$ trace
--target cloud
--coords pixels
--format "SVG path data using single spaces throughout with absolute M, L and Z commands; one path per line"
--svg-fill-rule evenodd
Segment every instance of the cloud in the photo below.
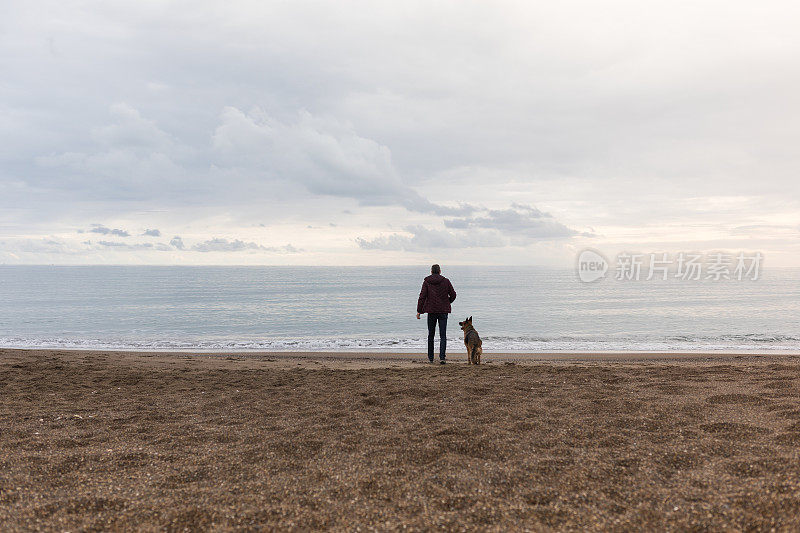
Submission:
M 476 209 L 469 205 L 448 206 L 430 202 L 404 183 L 393 163 L 389 148 L 371 139 L 358 135 L 352 125 L 327 117 L 317 117 L 306 111 L 299 112 L 292 121 L 282 122 L 259 109 L 246 113 L 234 107 L 226 107 L 221 114 L 220 123 L 213 134 L 212 142 L 219 166 L 237 166 L 260 171 L 264 178 L 272 180 L 292 180 L 314 194 L 354 199 L 363 206 L 379 206 L 398 205 L 415 212 L 457 216 L 472 213 Z
M 157 237 L 161 236 L 161 234 L 160 230 L 156 229 L 146 229 L 142 235 L 143 236 L 148 236 Z
M 154 120 L 143 117 L 139 110 L 125 102 L 119 102 L 110 106 L 109 111 L 114 120 L 111 124 L 92 129 L 92 138 L 101 146 L 115 150 L 124 148 L 149 154 L 154 152 L 165 153 L 173 152 L 181 145 L 159 127 Z
M 54 238 L 0 240 L 0 253 L 11 254 L 15 252 L 25 254 L 81 255 L 88 252 L 97 254 L 105 250 L 121 252 L 215 252 L 232 253 L 246 251 L 285 254 L 302 254 L 303 250 L 290 244 L 282 246 L 269 247 L 236 239 L 232 240 L 217 238 L 200 242 L 189 248 L 185 246 L 181 237 L 177 236 L 171 240 L 169 244 L 161 242 L 147 242 L 135 243 L 105 240 L 93 241 L 62 240 Z M 20 258 L 14 254 L 15 259 Z
M 487 248 L 504 246 L 506 243 L 502 236 L 494 232 L 486 232 L 482 231 L 454 233 L 447 231 L 429 229 L 421 226 L 409 226 L 402 229 L 412 235 L 393 234 L 372 239 L 357 238 L 356 242 L 360 248 L 368 250 L 387 250 L 424 251 L 434 249 Z
M 91 229 L 87 231 L 91 233 L 96 233 L 106 235 L 112 235 L 122 237 L 130 237 L 130 232 L 120 229 L 111 229 L 104 226 L 100 224 L 93 224 Z
M 247 112 L 231 106 L 224 107 L 210 136 L 199 142 L 213 146 L 211 152 L 191 145 L 165 132 L 158 124 L 126 102 L 109 106 L 110 124 L 92 128 L 87 150 L 40 155 L 33 158 L 40 172 L 33 173 L 32 185 L 42 188 L 67 190 L 98 202 L 147 201 L 170 204 L 201 202 L 216 205 L 253 205 L 266 195 L 272 195 L 280 187 L 322 197 L 353 199 L 362 206 L 401 206 L 411 211 L 441 216 L 467 216 L 476 208 L 463 202 L 433 203 L 407 184 L 393 162 L 389 147 L 357 132 L 352 124 L 327 115 L 315 115 L 305 110 L 288 113 L 282 121 L 257 107 Z M 63 176 L 69 176 L 67 188 Z
M 236 239 L 230 241 L 223 238 L 214 238 L 191 246 L 191 250 L 199 252 L 229 252 L 252 251 L 278 252 L 287 253 L 297 253 L 301 251 L 290 244 L 280 247 L 268 247 L 252 242 L 247 242 Z
M 578 235 L 585 236 L 593 236 L 589 233 L 576 231 L 557 221 L 551 215 L 531 206 L 514 203 L 511 208 L 505 209 L 489 210 L 485 216 L 444 219 L 445 226 L 452 229 L 466 229 L 477 228 L 498 230 L 505 235 L 523 237 L 529 240 L 563 239 Z
M 84 251 L 68 242 L 48 237 L 39 239 L 16 239 L 9 241 L 0 241 L 0 251 L 12 254 L 12 250 L 24 254 L 42 254 L 65 255 L 77 255 Z
M 204 252 L 234 252 L 248 250 L 266 250 L 266 248 L 254 242 L 246 242 L 236 239 L 232 241 L 222 238 L 214 238 L 194 245 L 191 249 L 195 251 Z
M 729 238 L 744 232 L 760 241 L 797 237 L 782 227 L 800 225 L 798 122 L 785 119 L 799 112 L 797 3 L 783 2 L 758 10 L 746 2 L 594 2 L 440 3 L 316 3 L 238 3 L 226 10 L 206 1 L 192 4 L 191 25 L 181 2 L 45 2 L 6 1 L 1 19 L 3 81 L 0 90 L 0 238 L 66 234 L 97 220 L 124 220 L 138 238 L 143 227 L 179 228 L 195 240 L 174 250 L 221 235 L 248 235 L 254 221 L 286 230 L 285 240 L 327 250 L 313 260 L 333 264 L 361 261 L 351 255 L 353 228 L 421 227 L 462 238 L 466 231 L 498 236 L 511 246 L 546 239 L 565 250 L 584 228 L 594 227 L 606 242 Z M 510 206 L 511 201 L 549 206 L 557 219 Z M 333 220 L 340 225 L 321 236 L 305 235 L 304 226 L 321 227 Z M 708 201 L 722 193 L 747 200 L 732 207 Z M 798 259 L 795 249 L 775 244 L 767 252 Z M 509 250 L 517 263 L 532 260 L 528 250 Z M 489 247 L 479 261 L 490 262 L 499 255 Z M 91 249 L 86 261 L 96 262 L 102 252 Z M 436 21 L 447 20 L 446 39 Z
M 762 234 L 773 235 L 796 234 L 800 231 L 800 226 L 794 225 L 761 224 L 752 224 L 754 225 L 740 226 L 735 227 L 730 230 L 730 235 L 755 235 Z
M 356 241 L 360 248 L 370 250 L 394 250 L 417 251 L 436 249 L 471 248 L 488 248 L 512 245 L 524 246 L 536 242 L 567 239 L 576 236 L 591 236 L 591 234 L 576 231 L 557 221 L 551 215 L 531 206 L 513 203 L 510 209 L 486 210 L 485 216 L 453 218 L 444 220 L 445 227 L 452 231 L 431 229 L 417 225 L 403 228 L 407 235 L 397 233 L 370 239 L 358 238 Z
M 61 190 L 85 200 L 115 203 L 127 201 L 157 199 L 174 201 L 179 197 L 187 197 L 188 171 L 197 167 L 193 160 L 195 149 L 163 131 L 154 120 L 144 117 L 139 110 L 123 101 L 106 107 L 107 119 L 105 124 L 88 128 L 88 137 L 83 140 L 83 149 L 70 150 L 38 155 L 32 158 L 35 168 L 28 178 L 30 185 L 42 190 Z M 202 172 L 195 175 L 195 186 L 201 183 L 196 176 L 205 176 Z M 62 144 L 69 146 L 70 142 L 65 139 Z
M 108 241 L 100 240 L 97 244 L 104 247 L 111 248 L 128 250 L 132 250 L 153 249 L 155 244 L 149 243 L 140 243 L 134 244 L 124 243 L 112 241 Z

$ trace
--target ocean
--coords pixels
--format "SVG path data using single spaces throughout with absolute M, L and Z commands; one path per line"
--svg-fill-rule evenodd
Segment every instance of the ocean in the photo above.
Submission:
M 415 320 L 417 296 L 428 267 L 232 267 L 134 266 L 0 266 L 0 347 L 216 351 L 287 350 L 365 351 L 370 350 L 425 351 L 426 320 Z M 448 326 L 449 350 L 463 351 L 458 321 L 471 315 L 487 351 L 800 351 L 800 269 L 764 269 L 759 280 L 686 281 L 679 279 L 643 281 L 607 279 L 583 284 L 573 270 L 530 267 L 486 267 L 454 266 L 442 269 L 459 293 Z

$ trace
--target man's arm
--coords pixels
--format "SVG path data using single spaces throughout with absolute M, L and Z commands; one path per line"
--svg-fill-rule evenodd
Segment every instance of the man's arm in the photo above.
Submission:
M 452 283 L 449 283 L 449 286 L 448 295 L 450 303 L 454 302 L 456 298 L 456 293 L 452 285 Z
M 428 289 L 428 285 L 427 281 L 424 281 L 421 290 L 418 301 L 417 310 L 418 315 L 423 313 L 424 304 L 427 298 Z

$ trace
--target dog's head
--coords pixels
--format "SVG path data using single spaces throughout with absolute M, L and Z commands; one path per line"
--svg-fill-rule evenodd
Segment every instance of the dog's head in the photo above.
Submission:
M 465 330 L 471 327 L 472 327 L 472 316 L 468 317 L 465 321 L 459 322 L 459 326 L 461 326 L 461 330 Z

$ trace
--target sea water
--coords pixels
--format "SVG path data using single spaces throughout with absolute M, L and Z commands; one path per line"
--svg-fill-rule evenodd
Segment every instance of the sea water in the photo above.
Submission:
M 415 319 L 417 297 L 428 267 L 251 267 L 109 266 L 0 266 L 0 347 L 45 347 L 159 350 L 366 350 L 425 351 L 426 321 Z M 471 315 L 488 351 L 614 351 L 619 350 L 686 351 L 800 351 L 800 269 L 763 269 L 758 280 L 616 280 L 611 278 L 592 283 L 581 283 L 574 270 L 527 267 L 482 267 L 450 266 L 442 272 L 450 278 L 458 295 L 447 327 L 450 346 L 456 350 L 462 337 L 457 322 Z

